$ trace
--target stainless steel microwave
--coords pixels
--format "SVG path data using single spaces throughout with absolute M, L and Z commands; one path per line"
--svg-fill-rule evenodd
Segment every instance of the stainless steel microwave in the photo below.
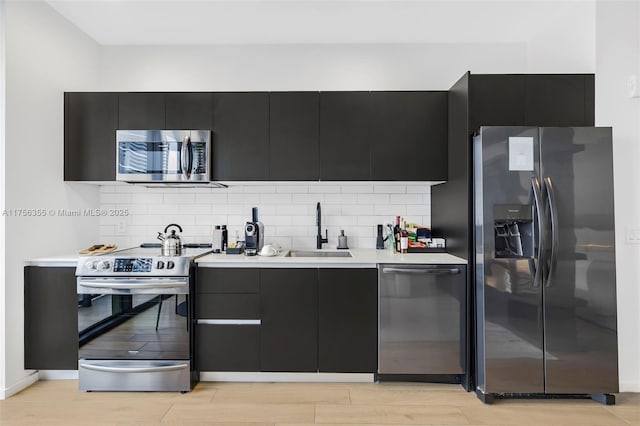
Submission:
M 128 182 L 175 182 L 206 183 L 210 182 L 210 172 L 211 130 L 116 130 L 116 180 Z

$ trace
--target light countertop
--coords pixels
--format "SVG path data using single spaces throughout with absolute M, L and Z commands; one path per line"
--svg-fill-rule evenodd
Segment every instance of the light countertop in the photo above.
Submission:
M 269 257 L 222 254 L 209 254 L 196 260 L 199 267 L 231 267 L 292 268 L 353 268 L 374 267 L 378 264 L 388 263 L 405 264 L 467 264 L 464 259 L 445 253 L 422 253 L 396 254 L 387 250 L 365 249 L 350 249 L 351 257 L 286 257 L 287 250 L 282 250 L 277 256 Z M 336 251 L 334 250 L 322 250 L 326 251 Z
M 286 257 L 287 250 L 283 250 L 276 256 L 270 257 L 221 254 L 209 254 L 195 260 L 199 267 L 230 267 L 239 268 L 250 267 L 273 268 L 353 268 L 374 267 L 378 264 L 388 263 L 405 264 L 467 264 L 464 259 L 445 253 L 423 253 L 395 254 L 387 250 L 365 249 L 350 249 L 351 257 Z M 25 262 L 25 266 L 56 267 L 76 267 L 79 254 L 66 254 L 32 259 Z

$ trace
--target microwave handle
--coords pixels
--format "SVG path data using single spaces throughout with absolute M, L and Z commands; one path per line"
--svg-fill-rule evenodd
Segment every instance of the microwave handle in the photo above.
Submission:
M 182 173 L 185 180 L 189 180 L 190 178 L 193 159 L 192 147 L 189 134 L 183 138 L 181 150 L 181 163 Z

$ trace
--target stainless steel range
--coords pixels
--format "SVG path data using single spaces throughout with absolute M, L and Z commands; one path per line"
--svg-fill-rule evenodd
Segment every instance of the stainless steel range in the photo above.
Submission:
M 211 248 L 184 248 L 180 256 L 161 256 L 160 247 L 129 249 L 105 255 L 80 257 L 76 271 L 79 302 L 78 314 L 79 336 L 79 386 L 81 390 L 98 391 L 190 391 L 198 379 L 193 362 L 193 336 L 191 332 L 193 317 L 193 298 L 188 297 L 193 284 L 194 260 L 210 252 Z

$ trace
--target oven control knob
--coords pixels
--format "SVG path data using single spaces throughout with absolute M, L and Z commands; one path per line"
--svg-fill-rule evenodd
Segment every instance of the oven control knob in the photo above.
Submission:
M 96 267 L 97 263 L 96 261 L 87 261 L 85 265 L 87 269 L 92 270 L 96 270 L 97 266 Z
M 99 261 L 96 266 L 97 270 L 101 270 L 102 271 L 107 270 L 111 268 L 111 264 L 110 262 L 105 260 L 106 261 Z
M 158 261 L 156 267 L 158 269 L 163 269 L 164 267 L 164 262 L 162 261 Z
M 173 261 L 167 261 L 167 269 L 173 269 L 175 265 Z

